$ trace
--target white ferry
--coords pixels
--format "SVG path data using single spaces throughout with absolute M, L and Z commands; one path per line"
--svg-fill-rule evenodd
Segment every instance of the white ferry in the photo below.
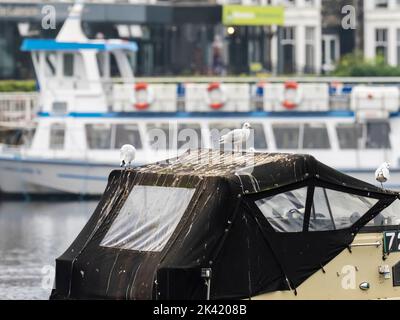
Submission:
M 397 141 L 400 136 L 399 92 L 398 86 L 353 86 L 348 88 L 352 93 L 345 93 L 340 84 L 334 86 L 324 83 L 286 81 L 265 83 L 187 83 L 183 84 L 135 82 L 132 63 L 137 47 L 136 43 L 119 40 L 88 40 L 81 30 L 80 17 L 82 4 L 74 7 L 55 40 L 27 39 L 23 42 L 22 50 L 31 52 L 40 92 L 40 107 L 32 137 L 26 145 L 17 148 L 4 145 L 0 147 L 0 191 L 6 194 L 42 194 L 63 193 L 85 195 L 99 195 L 103 193 L 109 173 L 119 165 L 119 148 L 126 143 L 133 144 L 137 150 L 134 166 L 174 157 L 191 148 L 217 148 L 220 131 L 239 127 L 245 122 L 251 123 L 254 133 L 251 141 L 258 152 L 308 153 L 334 168 L 367 182 L 374 183 L 374 170 L 384 161 L 391 163 L 391 178 L 385 188 L 400 189 L 400 145 Z M 342 97 L 351 99 L 340 104 Z

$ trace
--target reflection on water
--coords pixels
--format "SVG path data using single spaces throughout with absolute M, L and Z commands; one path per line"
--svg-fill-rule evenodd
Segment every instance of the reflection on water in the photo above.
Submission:
M 88 201 L 84 202 L 0 202 L 0 299 L 48 299 L 51 289 L 53 274 L 55 259 L 62 254 L 76 237 L 90 216 L 97 204 L 97 201 Z

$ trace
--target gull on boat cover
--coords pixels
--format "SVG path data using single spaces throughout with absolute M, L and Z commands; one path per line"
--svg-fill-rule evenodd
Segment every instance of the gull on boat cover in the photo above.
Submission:
M 165 162 L 148 165 L 130 170 L 115 170 L 111 172 L 106 189 L 95 211 L 85 227 L 64 254 L 56 260 L 56 277 L 51 299 L 213 299 L 276 298 L 293 299 L 314 298 L 399 298 L 400 255 L 390 248 L 384 261 L 381 243 L 371 244 L 362 237 L 368 223 L 375 221 L 399 201 L 399 193 L 376 187 L 330 168 L 309 155 L 270 153 L 236 153 L 197 149 Z M 356 288 L 343 287 L 343 267 L 357 265 Z M 378 233 L 378 238 L 382 240 L 382 233 Z M 390 269 L 390 277 L 384 272 Z

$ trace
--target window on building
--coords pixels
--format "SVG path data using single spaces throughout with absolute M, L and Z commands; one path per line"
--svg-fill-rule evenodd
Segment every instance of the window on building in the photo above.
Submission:
M 185 124 L 182 123 L 178 124 L 178 137 L 177 144 L 178 148 L 187 149 L 194 149 L 201 148 L 203 144 L 202 143 L 201 128 L 200 124 L 195 123 Z
M 387 29 L 376 29 L 375 32 L 375 52 L 376 56 L 382 58 L 386 63 L 387 61 L 388 41 L 388 33 Z
M 291 74 L 296 72 L 296 56 L 295 52 L 296 48 L 295 41 L 296 36 L 295 35 L 295 27 L 282 27 L 281 30 L 281 57 L 280 62 L 281 68 L 281 72 L 285 74 Z
M 317 124 L 304 124 L 303 135 L 303 149 L 330 149 L 330 143 L 327 129 L 325 124 L 315 123 Z
M 136 149 L 142 149 L 142 143 L 138 126 L 135 124 L 119 124 L 115 125 L 115 140 L 114 147 L 115 149 L 119 149 L 125 144 L 129 144 L 133 145 Z
M 306 40 L 305 44 L 306 48 L 306 60 L 305 73 L 315 73 L 315 27 L 306 27 Z
M 303 226 L 307 192 L 307 187 L 302 188 L 282 193 L 262 199 L 256 201 L 255 203 L 264 216 L 275 230 L 279 232 L 300 232 L 303 230 Z
M 90 149 L 110 149 L 111 147 L 111 132 L 112 126 L 109 124 L 85 124 L 87 143 Z
M 274 134 L 276 146 L 279 149 L 299 149 L 300 125 L 296 124 L 274 124 L 272 128 Z
M 369 210 L 379 201 L 376 199 L 370 198 L 324 188 L 316 187 L 314 191 L 314 196 L 310 219 L 309 231 L 314 231 L 337 230 L 347 228 L 351 226 L 355 223 Z
M 195 189 L 191 188 L 178 188 L 154 186 L 145 186 L 135 185 L 131 192 L 101 243 L 99 244 L 104 247 L 111 247 L 121 249 L 158 252 L 162 250 L 169 240 L 187 208 L 193 196 Z
M 60 123 L 55 123 L 50 125 L 50 133 L 49 148 L 55 150 L 59 150 L 64 149 L 65 139 L 65 125 Z

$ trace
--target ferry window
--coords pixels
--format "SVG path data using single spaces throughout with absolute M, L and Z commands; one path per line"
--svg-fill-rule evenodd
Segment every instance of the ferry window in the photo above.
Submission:
M 310 220 L 309 230 L 312 231 L 338 230 L 347 228 L 351 226 L 356 222 L 370 209 L 379 201 L 376 199 L 370 198 L 324 188 L 316 187 L 314 193 L 314 198 Z
M 353 123 L 344 123 L 336 125 L 336 130 L 339 142 L 339 145 L 341 149 L 358 149 L 359 147 L 359 142 L 362 136 L 362 126 L 361 124 Z
M 385 209 L 378 215 L 367 224 L 366 226 L 377 226 L 375 227 L 384 226 L 396 226 L 400 225 L 400 200 L 397 200 L 390 205 L 390 206 Z
M 70 77 L 74 76 L 74 55 L 70 53 L 65 53 L 63 56 L 63 70 L 64 76 Z
M 200 124 L 199 124 L 193 123 L 195 124 L 178 124 L 178 139 L 177 144 L 178 148 L 189 149 L 196 149 L 202 147 L 202 143 L 201 128 Z
M 299 148 L 299 142 L 300 126 L 296 124 L 277 124 L 272 126 L 275 139 L 276 145 L 278 149 L 295 149 Z
M 303 225 L 307 191 L 307 187 L 302 188 L 278 194 L 273 196 L 258 200 L 255 202 L 262 213 L 275 230 L 279 232 L 301 232 L 303 229 Z
M 136 185 L 133 188 L 122 208 L 104 238 L 100 244 L 101 246 L 122 249 L 159 252 L 164 248 L 182 217 L 191 200 L 195 190 L 191 188 L 177 188 L 153 186 L 142 186 Z
M 49 148 L 55 150 L 59 150 L 64 148 L 65 136 L 65 128 L 64 124 L 52 124 L 50 128 L 50 135 Z
M 55 53 L 53 52 L 49 52 L 51 53 L 46 53 L 45 58 L 45 63 L 46 65 L 45 70 L 46 76 L 54 76 L 56 72 L 56 67 L 55 69 L 57 57 Z
M 163 123 L 159 124 L 148 124 L 147 127 L 147 131 L 151 148 L 155 149 L 156 150 L 167 150 L 171 148 L 172 148 L 172 137 L 174 137 L 174 130 L 172 126 L 171 126 L 167 123 Z
M 86 124 L 85 129 L 86 127 L 86 131 L 87 143 L 90 149 L 110 149 L 111 147 L 111 125 L 107 124 Z
M 114 148 L 119 149 L 125 144 L 129 144 L 133 145 L 137 149 L 142 149 L 142 144 L 138 127 L 136 124 L 117 124 L 115 127 L 115 143 Z
M 388 122 L 369 122 L 366 124 L 367 132 L 366 149 L 390 149 L 390 142 L 389 138 L 390 130 L 390 126 Z
M 256 150 L 261 149 L 267 149 L 267 143 L 265 134 L 263 126 L 261 123 L 251 123 L 252 128 L 251 133 L 251 135 L 249 139 L 249 143 L 255 142 L 254 143 L 254 147 Z
M 326 126 L 323 124 L 304 124 L 303 143 L 303 149 L 330 149 L 330 143 Z

